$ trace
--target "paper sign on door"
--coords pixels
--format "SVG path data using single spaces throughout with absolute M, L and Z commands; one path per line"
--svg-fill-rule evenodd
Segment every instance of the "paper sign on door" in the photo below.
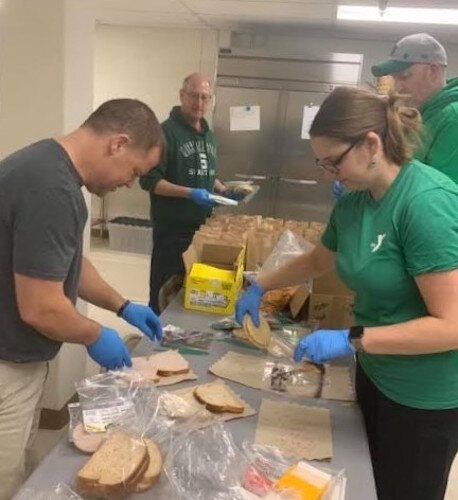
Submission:
M 301 137 L 303 139 L 310 139 L 309 131 L 313 121 L 319 109 L 319 106 L 304 106 Z
M 239 131 L 260 130 L 260 106 L 246 106 L 230 106 L 230 131 Z

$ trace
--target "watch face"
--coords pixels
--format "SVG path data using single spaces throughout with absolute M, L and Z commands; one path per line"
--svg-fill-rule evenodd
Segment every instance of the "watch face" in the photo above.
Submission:
M 360 340 L 362 337 L 364 333 L 364 327 L 360 326 L 354 326 L 350 328 L 349 336 L 350 340 Z
M 364 327 L 360 326 L 355 326 L 350 328 L 349 337 L 349 339 L 352 345 L 356 351 L 361 351 L 362 349 L 362 338 L 364 334 Z

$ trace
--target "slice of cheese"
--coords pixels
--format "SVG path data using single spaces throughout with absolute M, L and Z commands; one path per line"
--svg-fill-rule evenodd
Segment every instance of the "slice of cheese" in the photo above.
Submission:
M 330 483 L 332 476 L 329 474 L 304 462 L 300 462 L 297 464 L 292 466 L 283 476 L 279 478 L 275 485 L 276 489 L 293 490 L 301 495 L 301 500 L 320 500 Z

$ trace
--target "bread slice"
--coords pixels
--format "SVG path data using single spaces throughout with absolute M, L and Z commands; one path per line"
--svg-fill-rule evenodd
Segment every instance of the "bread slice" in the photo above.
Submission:
M 194 391 L 194 395 L 199 402 L 206 405 L 206 407 L 209 411 L 217 413 L 227 412 L 234 413 L 243 413 L 245 407 L 237 397 L 233 393 L 229 391 L 226 385 L 217 380 L 214 382 L 197 386 Z
M 147 447 L 149 458 L 149 463 L 148 467 L 138 483 L 134 486 L 134 491 L 139 493 L 145 491 L 155 484 L 159 479 L 163 464 L 162 456 L 160 450 L 155 441 L 146 438 L 144 440 Z
M 264 317 L 260 316 L 260 323 L 259 327 L 256 327 L 253 322 L 251 316 L 247 314 L 244 319 L 243 326 L 248 340 L 259 347 L 266 349 L 269 345 L 271 340 L 271 331 L 269 325 L 267 321 Z
M 145 382 L 157 383 L 160 379 L 157 373 L 157 366 L 152 363 L 149 356 L 144 357 L 132 357 L 132 369 L 139 373 L 142 377 Z
M 143 441 L 135 438 L 128 433 L 120 430 L 113 433 L 102 444 L 78 473 L 77 478 L 78 486 L 85 494 L 115 497 L 127 492 L 132 483 L 144 473 L 148 466 L 149 462 L 147 447 Z
M 149 356 L 149 362 L 154 365 L 157 369 L 157 374 L 160 376 L 169 376 L 188 373 L 190 368 L 189 369 L 189 364 L 184 357 L 180 355 L 177 351 L 169 350 L 164 352 Z

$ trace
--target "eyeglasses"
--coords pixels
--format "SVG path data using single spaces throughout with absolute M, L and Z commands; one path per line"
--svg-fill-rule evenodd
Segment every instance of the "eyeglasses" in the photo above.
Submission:
M 208 103 L 212 98 L 212 96 L 208 94 L 201 94 L 194 92 L 183 92 L 193 100 L 197 101 L 201 100 L 205 103 Z
M 326 171 L 333 174 L 338 174 L 340 170 L 338 167 L 345 157 L 353 148 L 359 142 L 354 142 L 334 161 L 327 161 L 323 163 L 319 159 L 315 159 L 315 163 L 317 167 L 321 168 Z

